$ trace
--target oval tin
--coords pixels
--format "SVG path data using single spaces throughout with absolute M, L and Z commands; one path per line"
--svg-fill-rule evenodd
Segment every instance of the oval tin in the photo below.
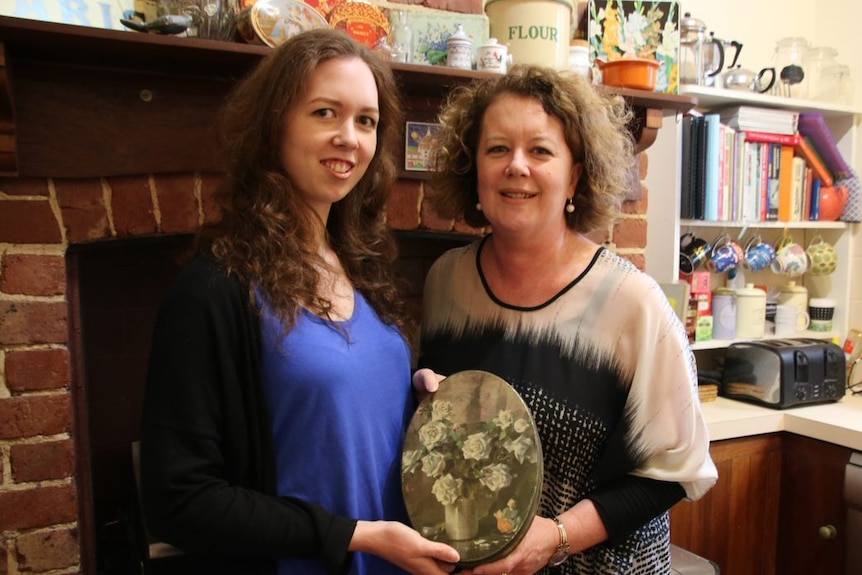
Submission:
M 277 47 L 289 38 L 305 31 L 318 28 L 328 28 L 329 25 L 320 13 L 312 7 L 298 0 L 256 0 L 251 6 L 243 9 L 240 13 L 237 24 L 237 32 L 243 40 L 249 43 L 265 44 L 271 47 Z
M 460 567 L 470 567 L 495 560 L 508 554 L 523 538 L 537 512 L 543 477 L 542 449 L 534 420 L 522 398 L 506 381 L 493 374 L 476 369 L 455 373 L 441 381 L 438 391 L 423 399 L 408 426 L 402 457 L 402 488 L 409 517 L 415 529 L 429 539 L 452 545 L 461 555 Z

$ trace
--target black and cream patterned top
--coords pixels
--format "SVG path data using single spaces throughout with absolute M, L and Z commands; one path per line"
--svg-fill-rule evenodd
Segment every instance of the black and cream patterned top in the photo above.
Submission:
M 709 440 L 696 389 L 696 368 L 683 327 L 656 281 L 607 249 L 599 249 L 587 269 L 547 303 L 531 308 L 516 308 L 497 300 L 482 278 L 478 257 L 483 241 L 471 245 L 449 251 L 432 266 L 425 283 L 420 364 L 444 375 L 470 369 L 487 370 L 507 380 L 521 395 L 532 412 L 542 441 L 545 475 L 539 515 L 553 518 L 587 496 L 597 502 L 607 524 L 624 524 L 643 509 L 629 511 L 626 506 L 651 486 L 680 484 L 689 500 L 699 499 L 715 482 L 718 474 L 708 452 Z M 620 539 L 588 549 L 547 573 L 596 574 L 649 574 L 670 572 L 668 515 L 666 505 L 640 521 Z

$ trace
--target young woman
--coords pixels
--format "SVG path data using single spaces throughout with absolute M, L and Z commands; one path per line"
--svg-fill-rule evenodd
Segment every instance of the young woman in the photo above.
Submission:
M 297 35 L 280 46 L 238 85 L 225 107 L 224 134 L 228 152 L 221 219 L 206 235 L 203 250 L 181 273 L 162 306 L 155 330 L 144 408 L 141 449 L 143 503 L 151 533 L 182 550 L 183 573 L 377 574 L 439 574 L 451 572 L 459 556 L 453 548 L 426 540 L 408 526 L 400 486 L 400 459 L 403 436 L 416 405 L 410 381 L 410 350 L 403 331 L 407 323 L 394 275 L 395 247 L 385 223 L 385 203 L 396 176 L 395 158 L 402 124 L 399 97 L 389 66 L 341 31 L 319 30 Z

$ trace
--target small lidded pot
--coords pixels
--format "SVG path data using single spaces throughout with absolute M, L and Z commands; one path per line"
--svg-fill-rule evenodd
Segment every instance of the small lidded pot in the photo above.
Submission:
M 592 65 L 590 59 L 590 50 L 589 43 L 585 40 L 575 39 L 570 42 L 568 67 L 570 71 L 583 76 L 589 80 L 592 80 Z
M 447 38 L 447 66 L 457 68 L 471 70 L 472 66 L 473 55 L 471 39 L 464 30 L 463 25 L 457 23 L 455 33 Z

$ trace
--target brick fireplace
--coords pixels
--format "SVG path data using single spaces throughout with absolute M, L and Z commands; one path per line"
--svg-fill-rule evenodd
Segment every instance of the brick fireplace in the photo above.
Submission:
M 38 164 L 44 171 L 27 164 L 36 131 L 25 131 L 28 108 L 21 105 L 13 133 L 20 145 L 13 147 L 19 173 L 0 179 L 0 575 L 27 573 L 133 573 L 126 563 L 123 506 L 133 494 L 128 447 L 136 437 L 151 326 L 158 300 L 177 269 L 176 259 L 200 225 L 214 217 L 212 198 L 219 175 L 212 170 L 190 169 L 167 174 L 146 163 L 110 157 L 76 162 L 49 158 Z M 422 280 L 430 262 L 443 250 L 476 237 L 481 231 L 438 217 L 424 200 L 426 180 L 405 175 L 399 182 L 386 212 L 402 246 L 401 271 L 413 288 L 412 297 L 419 304 Z M 642 199 L 625 203 L 623 216 L 610 229 L 597 231 L 592 236 L 642 267 L 646 235 L 646 189 Z M 10 174 L 2 137 L 9 125 L 0 123 L 0 165 Z M 98 173 L 84 173 L 92 165 L 121 165 Z M 647 158 L 641 153 L 640 178 L 646 176 Z M 65 146 L 84 144 L 70 139 Z

